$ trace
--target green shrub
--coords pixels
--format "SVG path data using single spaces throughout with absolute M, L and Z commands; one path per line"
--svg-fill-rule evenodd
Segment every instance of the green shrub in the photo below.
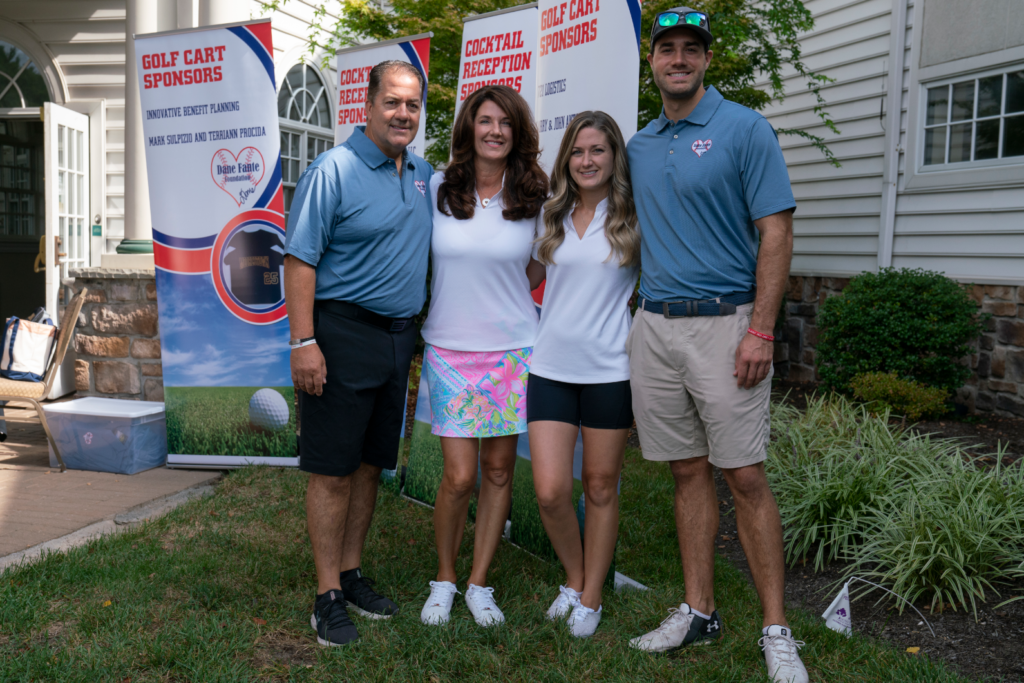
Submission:
M 952 393 L 962 386 L 972 371 L 960 361 L 972 351 L 968 344 L 981 334 L 983 317 L 963 286 L 939 273 L 920 270 L 886 268 L 876 273 L 865 273 L 852 279 L 841 295 L 826 299 L 818 315 L 819 338 L 816 356 L 820 375 L 824 386 L 845 392 L 856 375 L 869 372 L 895 373 L 932 387 L 942 388 Z
M 868 372 L 857 375 L 852 379 L 850 386 L 855 397 L 903 416 L 913 422 L 925 417 L 938 416 L 948 412 L 949 391 L 942 388 L 929 387 L 915 381 L 898 377 L 895 373 Z

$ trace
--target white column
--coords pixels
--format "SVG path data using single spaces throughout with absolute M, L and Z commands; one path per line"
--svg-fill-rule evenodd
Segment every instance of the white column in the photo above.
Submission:
M 250 19 L 250 8 L 248 0 L 199 0 L 199 26 L 207 26 L 246 21 Z
M 177 28 L 181 29 L 188 28 L 192 28 L 198 26 L 198 0 L 177 0 Z
M 125 151 L 125 233 L 123 242 L 118 248 L 118 255 L 138 255 L 142 258 L 132 258 L 133 264 L 127 263 L 127 259 L 104 260 L 104 265 L 133 267 L 152 263 L 152 223 L 146 167 L 145 148 L 134 36 L 177 28 L 177 0 L 128 0 L 126 6 Z

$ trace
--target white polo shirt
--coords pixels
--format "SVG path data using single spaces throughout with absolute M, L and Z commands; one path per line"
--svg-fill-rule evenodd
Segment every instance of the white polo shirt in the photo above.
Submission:
M 443 173 L 438 172 L 431 178 L 429 191 L 433 209 L 431 301 L 421 334 L 427 343 L 444 349 L 473 352 L 510 350 L 533 346 L 538 324 L 538 314 L 532 298 L 526 273 L 538 224 L 538 218 L 510 221 L 504 219 L 501 191 L 484 206 L 478 196 L 473 218 L 462 221 L 440 212 L 437 207 L 437 190 L 443 179 Z
M 620 267 L 618 254 L 608 257 L 612 250 L 604 231 L 607 212 L 607 198 L 597 205 L 594 217 L 581 239 L 573 226 L 571 214 L 564 221 L 565 239 L 553 254 L 553 263 L 547 266 L 542 312 L 531 364 L 531 373 L 548 379 L 570 383 L 591 384 L 629 380 L 629 360 L 625 350 L 625 344 L 632 320 L 627 303 L 634 290 L 639 272 L 639 266 Z

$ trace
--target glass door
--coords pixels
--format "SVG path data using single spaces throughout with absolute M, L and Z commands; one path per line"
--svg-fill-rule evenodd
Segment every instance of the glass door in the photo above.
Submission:
M 45 205 L 45 253 L 46 307 L 55 317 L 60 315 L 62 280 L 68 278 L 71 270 L 88 266 L 90 254 L 89 192 L 88 181 L 89 156 L 88 143 L 89 117 L 49 102 L 44 105 L 45 159 L 44 163 Z M 54 398 L 74 390 L 74 354 L 69 351 L 55 381 L 49 397 Z

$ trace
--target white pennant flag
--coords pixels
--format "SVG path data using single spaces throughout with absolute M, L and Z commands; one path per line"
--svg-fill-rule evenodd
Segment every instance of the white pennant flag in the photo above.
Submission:
M 822 615 L 826 622 L 826 626 L 835 631 L 846 634 L 848 636 L 852 635 L 852 624 L 849 591 L 849 581 L 843 585 L 841 590 L 828 608 Z

